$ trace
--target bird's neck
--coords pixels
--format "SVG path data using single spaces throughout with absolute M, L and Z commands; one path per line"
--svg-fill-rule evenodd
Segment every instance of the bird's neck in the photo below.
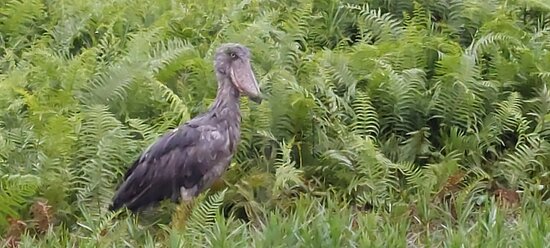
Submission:
M 217 96 L 211 108 L 211 111 L 215 112 L 216 116 L 229 121 L 233 123 L 240 124 L 241 119 L 240 108 L 240 94 L 237 88 L 228 80 L 225 80 L 221 82 L 220 81 L 217 92 Z

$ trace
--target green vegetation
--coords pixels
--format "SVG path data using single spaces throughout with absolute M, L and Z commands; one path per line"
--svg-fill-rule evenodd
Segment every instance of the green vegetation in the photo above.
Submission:
M 543 0 L 369 0 L 282 1 L 268 0 L 114 0 L 110 1 L 6 0 L 0 4 L 0 226 L 1 244 L 23 247 L 482 247 L 550 247 L 550 38 L 550 4 Z M 208 107 L 215 95 L 216 86 L 211 57 L 218 44 L 238 41 L 252 49 L 255 73 L 268 100 L 259 105 L 242 100 L 243 132 L 239 151 L 223 181 L 197 199 L 193 208 L 166 203 L 137 216 L 105 210 L 126 168 L 147 145 L 164 132 L 179 125 Z

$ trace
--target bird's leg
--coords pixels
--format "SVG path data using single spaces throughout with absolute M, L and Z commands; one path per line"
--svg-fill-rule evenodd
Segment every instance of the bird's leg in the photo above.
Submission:
M 187 189 L 183 187 L 181 187 L 180 190 L 180 204 L 184 206 L 187 206 L 190 210 L 192 207 L 194 198 L 191 192 L 192 189 Z
M 176 209 L 175 216 L 173 216 L 172 220 L 172 224 L 177 228 L 181 228 L 185 227 L 187 221 L 191 214 L 194 203 L 194 199 L 190 191 L 192 189 L 187 189 L 181 186 L 180 191 L 180 199 L 179 204 Z
M 181 187 L 180 191 L 181 197 L 181 204 L 185 206 L 190 210 L 193 208 L 195 198 L 194 197 L 191 191 L 192 189 L 193 188 L 188 189 Z
M 190 190 L 183 187 L 180 188 L 181 201 L 183 202 L 183 201 L 187 202 L 191 201 L 193 197 L 192 196 L 190 192 L 188 191 Z

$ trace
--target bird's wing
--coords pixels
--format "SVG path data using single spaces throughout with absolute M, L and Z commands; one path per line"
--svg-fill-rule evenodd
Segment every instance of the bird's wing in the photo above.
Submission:
M 205 124 L 201 125 L 190 122 L 173 131 L 166 134 L 161 137 L 141 154 L 124 176 L 124 181 L 120 186 L 113 200 L 113 205 L 109 208 L 116 209 L 126 204 L 129 209 L 136 209 L 154 202 L 178 195 L 180 187 L 190 188 L 197 184 L 209 170 L 223 159 L 230 159 L 230 151 L 226 135 L 215 126 Z

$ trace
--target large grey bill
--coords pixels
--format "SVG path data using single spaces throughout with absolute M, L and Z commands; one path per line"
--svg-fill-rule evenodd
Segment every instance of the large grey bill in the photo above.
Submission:
M 249 97 L 253 101 L 257 103 L 261 103 L 262 99 L 261 93 L 256 79 L 249 62 L 235 61 L 233 66 L 230 72 L 231 78 L 235 85 L 241 92 Z

